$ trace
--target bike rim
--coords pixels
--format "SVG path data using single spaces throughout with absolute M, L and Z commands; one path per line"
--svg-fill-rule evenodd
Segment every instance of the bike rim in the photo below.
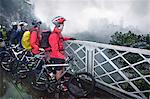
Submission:
M 95 81 L 92 75 L 88 73 L 79 73 L 75 75 L 69 80 L 68 88 L 70 93 L 76 97 L 80 97 L 78 98 L 82 97 L 86 97 L 93 92 L 95 84 Z
M 1 61 L 1 65 L 3 69 L 7 71 L 11 71 L 11 67 L 10 64 L 11 64 L 13 60 L 13 56 L 12 58 L 11 55 L 9 53 L 5 53 L 2 57 Z

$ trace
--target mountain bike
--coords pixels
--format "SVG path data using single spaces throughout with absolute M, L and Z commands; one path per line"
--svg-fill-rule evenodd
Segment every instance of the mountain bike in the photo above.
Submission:
M 12 61 L 16 60 L 15 59 L 15 57 L 11 54 L 16 51 L 13 50 L 17 47 L 8 47 L 10 48 L 5 48 L 6 50 L 0 52 L 0 57 L 1 55 L 0 59 L 1 65 L 3 69 L 7 71 L 11 71 L 11 65 Z
M 38 67 L 39 65 L 39 64 L 43 63 L 43 60 L 40 58 L 45 57 L 45 53 L 44 55 L 45 52 L 42 52 L 38 55 L 33 56 L 30 51 L 26 51 L 25 49 L 21 50 L 19 50 L 17 49 L 18 45 L 14 46 L 7 46 L 7 48 L 4 48 L 7 50 L 0 52 L 0 57 L 1 55 L 0 59 L 1 67 L 5 70 L 11 73 L 12 78 L 17 81 L 18 79 L 26 77 L 27 73 L 32 70 Z
M 18 80 L 19 80 L 28 76 L 28 73 L 32 71 L 37 68 L 41 67 L 45 62 L 45 58 L 44 60 L 45 56 L 45 52 L 41 52 L 37 55 L 33 56 L 31 61 L 25 61 L 15 60 L 12 62 L 13 68 L 11 70 L 12 78 L 17 81 Z M 32 65 L 32 66 L 28 66 L 31 65 Z M 34 65 L 34 68 L 33 66 Z
M 95 85 L 95 80 L 91 74 L 86 72 L 78 72 L 74 71 L 74 68 L 76 60 L 73 58 L 68 57 L 66 63 L 64 64 L 50 64 L 44 65 L 42 66 L 42 70 L 38 74 L 34 72 L 31 72 L 28 77 L 31 81 L 31 83 L 32 87 L 38 90 L 43 91 L 47 90 L 49 93 L 58 92 L 63 92 L 64 86 L 62 85 L 66 85 L 66 86 L 71 94 L 76 97 L 85 97 L 92 93 L 94 89 Z M 66 68 L 62 75 L 60 79 L 58 80 L 55 79 L 55 68 L 53 68 L 58 66 L 64 66 Z M 66 74 L 68 74 L 71 76 L 67 77 L 69 79 L 65 79 Z
M 20 45 L 15 45 L 17 46 L 7 46 L 5 49 L 5 51 L 1 51 L 0 54 L 1 57 L 0 58 L 1 65 L 3 69 L 7 71 L 11 71 L 12 67 L 15 67 L 13 63 L 16 62 L 14 63 L 19 63 L 19 62 L 23 64 L 26 64 L 26 69 L 30 68 L 35 69 L 42 60 L 38 58 L 42 56 L 41 55 L 45 53 L 46 52 L 42 52 L 38 55 L 33 55 L 31 51 L 25 49 L 19 50 L 16 48 Z
M 5 47 L 5 51 L 1 51 L 0 54 L 1 57 L 0 58 L 1 65 L 3 69 L 7 71 L 11 71 L 12 67 L 13 67 L 12 64 L 14 61 L 29 61 L 29 60 L 31 57 L 31 52 L 24 50 L 26 49 L 20 50 L 19 50 L 16 48 L 20 45 L 15 45 L 17 46 L 9 46 Z

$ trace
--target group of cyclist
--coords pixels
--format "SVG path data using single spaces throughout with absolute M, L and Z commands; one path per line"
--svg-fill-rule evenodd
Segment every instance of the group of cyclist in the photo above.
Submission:
M 20 46 L 17 48 L 21 49 L 23 48 L 22 46 L 22 42 L 21 40 L 23 35 L 25 31 L 30 31 L 30 42 L 31 50 L 34 56 L 35 55 L 39 54 L 42 51 L 49 51 L 48 55 L 50 58 L 50 62 L 54 64 L 61 64 L 65 63 L 65 54 L 64 49 L 63 42 L 67 40 L 76 40 L 75 38 L 63 37 L 61 32 L 62 32 L 64 25 L 64 21 L 65 23 L 66 19 L 60 16 L 53 18 L 52 22 L 55 26 L 53 30 L 50 34 L 48 38 L 49 47 L 45 48 L 41 48 L 40 42 L 42 38 L 41 36 L 42 32 L 40 31 L 42 31 L 40 27 L 42 23 L 40 20 L 33 20 L 32 25 L 34 26 L 30 29 L 28 28 L 28 24 L 25 22 L 16 23 L 18 22 L 12 22 L 11 27 L 12 25 L 12 29 L 9 32 L 9 39 L 10 45 L 16 44 L 16 38 L 17 40 L 17 44 Z M 60 67 L 55 67 L 56 73 L 56 80 L 60 79 L 62 72 L 63 74 L 64 68 L 63 66 L 58 66 Z

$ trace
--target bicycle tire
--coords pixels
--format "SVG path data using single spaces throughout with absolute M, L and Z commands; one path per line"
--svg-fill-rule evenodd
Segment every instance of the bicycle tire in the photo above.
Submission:
M 32 81 L 30 81 L 32 88 L 33 88 L 39 91 L 46 91 L 47 87 L 46 86 L 47 79 L 45 75 L 43 76 L 45 76 L 44 79 L 46 80 L 42 80 L 41 78 L 41 81 L 37 81 L 37 78 L 38 74 L 36 74 L 33 70 L 31 74 L 30 72 L 29 79 Z M 40 85 L 40 83 L 41 83 L 41 84 Z
M 74 96 L 78 98 L 81 98 L 86 97 L 93 92 L 95 85 L 95 80 L 93 76 L 89 73 L 85 72 L 80 72 L 82 73 L 78 73 L 74 75 L 69 79 L 68 84 L 68 91 Z
M 5 51 L 4 51 L 0 53 L 1 58 L 0 59 L 1 65 L 3 69 L 7 71 L 11 71 L 11 66 L 10 65 L 13 61 L 14 59 L 9 52 Z
M 22 79 L 27 77 L 27 74 L 29 70 L 26 68 L 26 64 L 23 62 L 18 60 L 14 60 L 13 62 L 12 71 L 11 69 L 12 77 L 13 79 L 14 77 L 14 81 L 16 77 L 17 79 L 15 80 L 19 79 Z
M 50 80 L 46 86 L 47 86 L 47 92 L 51 94 L 55 92 L 56 92 L 57 85 L 56 82 L 50 82 Z

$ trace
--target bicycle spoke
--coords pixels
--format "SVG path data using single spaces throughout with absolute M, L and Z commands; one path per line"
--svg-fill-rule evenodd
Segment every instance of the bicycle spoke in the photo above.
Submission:
M 68 84 L 69 91 L 71 94 L 77 97 L 85 97 L 93 91 L 95 83 L 95 81 L 92 76 L 93 75 L 88 74 L 90 73 L 83 72 L 85 73 L 79 73 L 73 76 L 69 81 L 69 86 Z M 89 81 L 89 85 L 88 83 Z

